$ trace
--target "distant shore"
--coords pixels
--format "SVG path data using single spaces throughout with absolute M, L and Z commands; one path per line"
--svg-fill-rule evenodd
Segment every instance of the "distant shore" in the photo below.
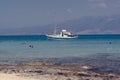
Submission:
M 64 65 L 66 64 L 61 64 L 53 62 L 23 62 L 25 63 L 21 63 L 16 65 L 0 64 L 0 80 L 120 80 L 120 75 L 118 74 L 113 73 L 109 72 L 96 72 L 95 69 L 96 71 L 99 67 L 92 65 L 79 65 L 81 64 L 72 65 L 68 64 Z

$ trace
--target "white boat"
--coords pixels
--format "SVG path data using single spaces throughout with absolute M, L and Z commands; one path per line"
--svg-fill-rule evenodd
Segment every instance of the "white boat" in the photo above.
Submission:
M 65 29 L 64 29 L 59 33 L 61 34 L 56 34 L 56 29 L 52 35 L 45 35 L 49 38 L 58 39 L 66 39 L 77 38 L 79 36 L 76 36 L 71 33 Z

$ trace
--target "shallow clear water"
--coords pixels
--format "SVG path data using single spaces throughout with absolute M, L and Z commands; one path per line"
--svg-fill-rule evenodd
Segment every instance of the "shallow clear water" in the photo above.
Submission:
M 80 36 L 76 39 L 69 39 L 65 40 L 61 39 L 53 40 L 47 39 L 47 37 L 43 35 L 35 35 L 33 36 L 0 36 L 0 65 L 1 63 L 8 64 L 17 64 L 22 62 L 31 61 L 52 61 L 65 64 L 83 64 L 92 65 L 96 65 L 100 67 L 99 71 L 103 71 L 119 73 L 120 74 L 120 35 L 78 35 Z M 31 44 L 31 48 L 30 46 Z
M 69 39 L 65 40 L 61 39 L 57 40 L 52 40 L 46 39 L 48 38 L 43 35 L 39 36 L 0 36 L 0 62 L 5 62 L 6 60 L 10 61 L 11 60 L 19 60 L 26 59 L 27 60 L 31 59 L 48 58 L 61 58 L 68 57 L 83 57 L 83 58 L 88 56 L 93 55 L 97 53 L 101 54 L 102 53 L 110 53 L 115 55 L 120 56 L 120 35 L 78 35 L 80 36 L 76 39 Z M 32 45 L 33 47 L 33 48 L 29 46 Z

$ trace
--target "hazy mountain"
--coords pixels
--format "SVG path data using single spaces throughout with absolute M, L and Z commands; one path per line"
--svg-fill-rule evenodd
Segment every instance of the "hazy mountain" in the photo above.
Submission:
M 111 16 L 104 16 L 100 17 L 102 16 L 96 17 L 85 17 L 78 19 L 74 20 L 70 20 L 56 25 L 58 26 L 56 27 L 58 31 L 58 32 L 62 29 L 64 28 L 72 32 L 72 33 L 81 34 L 120 34 L 120 15 L 115 15 Z M 34 35 L 38 34 L 36 35 L 43 34 L 48 34 L 52 33 L 52 30 L 53 32 L 55 26 L 53 25 L 55 24 L 49 24 L 51 25 L 39 26 L 33 26 L 29 27 L 17 28 L 4 29 L 0 30 L 0 35 L 9 35 L 7 34 L 12 35 Z

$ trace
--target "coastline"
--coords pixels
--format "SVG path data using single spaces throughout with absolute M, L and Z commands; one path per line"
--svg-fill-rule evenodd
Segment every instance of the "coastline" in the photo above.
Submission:
M 99 67 L 92 65 L 83 65 L 77 64 L 75 65 L 61 64 L 53 62 L 24 62 L 16 65 L 0 64 L 0 79 L 3 80 L 120 80 L 120 75 L 118 74 L 113 73 L 109 72 L 110 73 L 106 72 L 95 72 L 95 70 L 99 68 Z

